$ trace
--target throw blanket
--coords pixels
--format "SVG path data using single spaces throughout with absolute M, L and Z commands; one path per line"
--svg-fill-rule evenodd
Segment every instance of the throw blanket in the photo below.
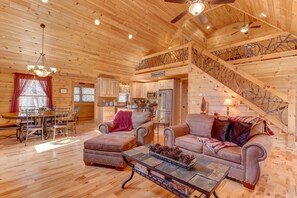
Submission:
M 131 131 L 132 129 L 132 112 L 130 111 L 119 111 L 115 114 L 113 122 L 113 127 L 110 131 L 110 132 L 123 131 Z
M 216 153 L 221 149 L 227 147 L 233 147 L 238 146 L 237 144 L 230 142 L 223 142 L 216 139 L 203 137 L 198 137 L 198 141 L 204 144 L 211 152 Z
M 250 123 L 254 124 L 252 126 L 252 128 L 256 125 L 261 123 L 262 121 L 264 125 L 264 133 L 265 133 L 270 136 L 275 134 L 272 132 L 274 131 L 272 131 L 270 126 L 268 122 L 264 119 L 259 117 L 247 116 L 238 116 L 230 118 L 231 120 L 243 122 Z

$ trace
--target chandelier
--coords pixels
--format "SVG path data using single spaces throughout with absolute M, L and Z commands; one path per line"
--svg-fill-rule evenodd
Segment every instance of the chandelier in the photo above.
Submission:
M 49 67 L 45 65 L 46 61 L 45 59 L 44 48 L 44 30 L 45 26 L 46 25 L 42 24 L 40 26 L 42 29 L 42 51 L 38 59 L 34 65 L 27 65 L 27 69 L 30 71 L 34 72 L 37 76 L 41 77 L 45 77 L 51 74 L 53 74 L 57 72 L 57 69 L 53 67 Z M 40 66 L 39 62 L 41 58 L 41 64 Z

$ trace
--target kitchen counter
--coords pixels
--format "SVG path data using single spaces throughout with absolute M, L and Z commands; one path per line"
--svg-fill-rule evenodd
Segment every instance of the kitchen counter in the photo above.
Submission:
M 148 111 L 152 108 L 150 107 L 146 107 L 148 106 L 142 107 L 131 107 L 123 106 L 121 107 L 117 107 L 117 111 L 121 110 L 125 110 L 140 111 L 138 112 L 144 111 Z

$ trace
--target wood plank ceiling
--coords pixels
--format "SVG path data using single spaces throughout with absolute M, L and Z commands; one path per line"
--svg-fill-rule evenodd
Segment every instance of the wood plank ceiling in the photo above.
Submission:
M 46 26 L 45 33 L 45 51 L 48 64 L 57 67 L 61 73 L 75 74 L 89 76 L 97 76 L 103 74 L 110 74 L 122 77 L 128 77 L 132 75 L 141 57 L 149 53 L 167 49 L 170 40 L 177 30 L 177 26 L 167 22 L 185 8 L 175 4 L 166 4 L 162 0 L 152 4 L 150 0 L 69 0 L 65 1 L 57 0 L 50 0 L 46 5 L 39 0 L 0 0 L 0 6 L 1 47 L 0 56 L 1 69 L 8 68 L 16 70 L 24 68 L 26 65 L 36 61 L 41 50 L 41 29 L 39 25 L 43 22 Z M 101 18 L 101 25 L 95 26 L 93 20 L 97 18 Z M 130 41 L 127 34 L 131 34 L 135 37 Z
M 0 36 L 1 40 L 0 51 L 0 71 L 9 69 L 26 72 L 25 65 L 34 63 L 37 59 L 41 50 L 41 30 L 39 26 L 42 22 L 46 25 L 45 34 L 45 51 L 48 64 L 58 68 L 60 74 L 70 74 L 94 77 L 101 75 L 112 75 L 118 78 L 128 79 L 134 72 L 142 56 L 168 48 L 177 32 L 182 32 L 189 40 L 202 39 L 229 25 L 243 21 L 243 11 L 255 17 L 249 17 L 249 21 L 262 20 L 266 23 L 270 23 L 277 28 L 297 34 L 297 25 L 293 24 L 296 20 L 297 0 L 262 0 L 256 2 L 252 0 L 237 0 L 234 4 L 219 6 L 207 6 L 205 14 L 211 27 L 208 31 L 206 25 L 201 23 L 198 17 L 194 17 L 189 14 L 175 24 L 171 24 L 170 20 L 186 9 L 187 5 L 167 3 L 162 0 L 119 0 L 51 0 L 46 4 L 38 0 L 0 0 Z M 98 17 L 101 21 L 100 26 L 95 26 L 94 21 Z M 259 18 L 262 12 L 267 14 L 268 18 Z M 128 40 L 128 33 L 134 36 L 132 40 Z

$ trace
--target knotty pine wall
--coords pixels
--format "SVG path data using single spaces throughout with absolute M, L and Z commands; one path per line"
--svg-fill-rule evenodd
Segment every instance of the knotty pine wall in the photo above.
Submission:
M 75 82 L 96 83 L 96 78 L 85 77 L 81 76 L 67 75 L 62 75 L 56 74 L 54 75 L 53 76 L 53 102 L 54 106 L 59 107 L 71 107 L 73 110 L 73 85 Z M 0 91 L 1 95 L 0 100 L 0 114 L 8 112 L 10 112 L 11 102 L 14 86 L 14 73 L 6 71 L 7 72 L 0 72 Z M 14 121 L 1 118 L 0 119 L 0 123 L 5 123 L 14 122 Z M 60 92 L 60 88 L 65 88 L 69 91 L 68 92 L 67 94 L 61 94 Z M 93 110 L 92 112 L 89 113 L 93 113 Z M 96 90 L 96 85 L 95 88 Z
M 201 105 L 202 97 L 204 97 L 207 103 L 207 114 L 212 115 L 216 112 L 222 116 L 226 116 L 226 112 L 227 108 L 224 104 L 224 100 L 227 98 L 231 98 L 233 96 L 221 90 L 224 88 L 218 86 L 206 78 L 200 73 L 194 70 L 189 72 L 188 78 L 189 82 L 188 93 L 189 98 L 188 105 L 189 113 L 201 113 Z M 236 106 L 230 108 L 230 116 L 243 115 L 248 115 L 255 116 L 258 114 L 251 110 L 245 105 L 239 103 L 241 102 L 233 97 L 233 102 Z

